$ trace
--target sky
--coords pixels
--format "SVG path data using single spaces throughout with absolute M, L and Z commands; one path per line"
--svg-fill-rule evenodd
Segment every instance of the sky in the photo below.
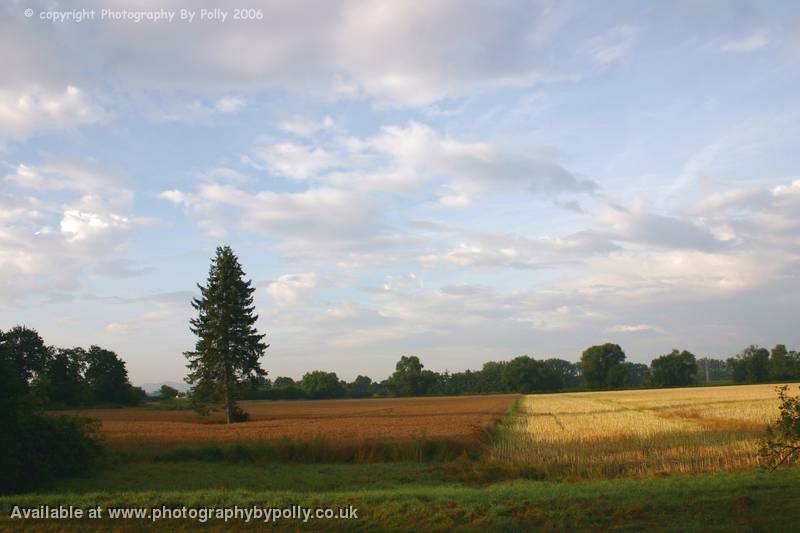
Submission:
M 102 345 L 123 356 L 134 384 L 183 379 L 194 339 L 188 328 L 192 306 L 217 245 L 230 244 L 254 286 L 259 328 L 271 345 L 262 361 L 271 378 L 325 369 L 349 380 L 359 374 L 384 379 L 401 355 L 417 355 L 429 369 L 457 371 L 524 354 L 578 360 L 585 347 L 602 342 L 618 342 L 632 362 L 645 362 L 674 348 L 725 359 L 751 344 L 800 346 L 800 3 L 767 1 L 576 2 L 566 1 L 248 1 L 250 19 L 234 19 L 237 3 L 173 1 L 8 1 L 0 6 L 0 330 L 24 323 L 57 347 Z

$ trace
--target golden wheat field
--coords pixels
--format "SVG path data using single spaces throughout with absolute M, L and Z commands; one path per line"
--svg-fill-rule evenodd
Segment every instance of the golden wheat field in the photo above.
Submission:
M 733 470 L 757 465 L 758 441 L 768 424 L 777 418 L 776 384 L 742 386 L 530 395 L 520 401 L 518 413 L 491 452 L 493 459 L 535 466 L 548 476 L 582 477 L 611 477 L 630 474 L 691 472 Z
M 221 424 L 221 413 L 204 419 L 190 410 L 160 410 L 144 408 L 109 409 L 75 412 L 80 415 L 100 420 L 102 434 L 110 444 L 172 444 L 267 441 L 285 438 L 296 440 L 324 439 L 331 441 L 348 442 L 377 440 L 392 441 L 420 438 L 475 439 L 483 429 L 499 422 L 519 395 L 484 396 L 298 401 L 244 401 L 239 404 L 250 416 L 250 421 L 229 425 Z

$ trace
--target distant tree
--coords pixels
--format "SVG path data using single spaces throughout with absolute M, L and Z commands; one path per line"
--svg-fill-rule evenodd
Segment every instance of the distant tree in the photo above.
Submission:
M 89 396 L 89 400 L 94 403 L 108 403 L 124 405 L 134 405 L 138 400 L 129 382 L 125 363 L 117 354 L 112 351 L 93 345 L 85 354 L 84 358 L 86 365 L 84 379 Z
M 413 396 L 426 394 L 436 381 L 436 375 L 432 372 L 423 370 L 423 366 L 417 356 L 402 356 L 396 365 L 395 371 L 389 379 L 388 384 L 391 391 L 398 396 Z
M 767 435 L 761 442 L 759 457 L 763 466 L 774 469 L 781 465 L 794 463 L 800 461 L 800 396 L 791 396 L 788 392 L 788 386 L 778 387 L 779 411 L 779 419 L 768 428 Z
M 138 404 L 146 401 L 150 398 L 146 391 L 141 387 L 137 386 L 133 386 L 131 389 L 132 396 L 134 400 L 134 403 Z
M 192 305 L 199 315 L 191 320 L 191 331 L 198 337 L 194 351 L 186 352 L 189 371 L 186 381 L 193 386 L 192 394 L 195 405 L 202 411 L 204 405 L 222 402 L 228 424 L 246 417 L 236 406 L 237 390 L 242 382 L 255 376 L 261 376 L 266 374 L 259 364 L 259 360 L 268 346 L 263 341 L 265 335 L 259 334 L 255 327 L 258 317 L 254 312 L 253 288 L 250 281 L 243 280 L 245 275 L 236 256 L 229 246 L 217 247 L 215 257 L 212 261 L 206 286 L 198 285 L 202 297 L 193 299 Z
M 591 390 L 620 388 L 624 386 L 628 375 L 627 369 L 622 365 L 627 357 L 618 344 L 606 343 L 607 344 L 592 346 L 584 351 L 581 358 L 581 368 L 585 385 Z
M 649 369 L 647 365 L 642 363 L 624 362 L 619 368 L 622 370 L 618 370 L 624 375 L 622 386 L 634 388 L 646 386 L 649 375 Z
M 528 356 L 524 355 L 515 358 L 508 362 L 503 369 L 503 385 L 506 390 L 514 392 L 529 393 L 540 389 L 543 368 L 541 363 Z
M 158 396 L 162 399 L 166 400 L 170 400 L 176 398 L 180 392 L 178 390 L 168 385 L 164 384 L 160 388 L 158 392 Z
M 693 354 L 685 350 L 681 351 L 674 349 L 670 353 L 658 357 L 651 362 L 650 371 L 650 381 L 653 386 L 658 387 L 667 387 L 686 386 L 693 383 L 698 370 L 696 358 Z
M 789 351 L 787 356 L 790 361 L 789 363 L 790 373 L 790 379 L 794 381 L 800 380 L 800 351 L 792 350 Z
M 371 384 L 370 389 L 370 396 L 387 396 L 390 394 L 389 379 L 385 379 L 379 382 L 375 381 Z
M 83 372 L 86 364 L 86 351 L 79 347 L 69 349 L 57 348 L 48 362 L 43 375 L 36 383 L 37 388 L 49 404 L 57 406 L 75 406 L 86 402 L 86 388 L 83 376 Z
M 697 359 L 698 368 L 698 372 L 696 376 L 696 381 L 700 383 L 729 380 L 732 379 L 732 375 L 725 361 L 723 360 L 705 357 L 703 358 Z
M 777 344 L 771 351 L 769 363 L 769 376 L 772 381 L 782 381 L 791 379 L 797 377 L 794 358 L 792 353 L 787 350 L 786 346 L 782 344 Z
M 727 359 L 727 364 L 731 371 L 734 381 L 738 383 L 760 383 L 768 381 L 770 376 L 769 357 L 769 352 L 767 349 L 751 345 L 735 357 Z
M 273 385 L 275 387 L 286 387 L 290 386 L 295 385 L 295 381 L 290 377 L 279 376 L 274 380 Z
M 502 362 L 490 361 L 483 364 L 482 368 L 479 372 L 477 378 L 478 389 L 473 392 L 501 392 L 505 391 L 503 377 L 504 368 L 508 363 L 504 361 Z
M 334 372 L 317 371 L 313 371 L 305 374 L 300 382 L 300 388 L 304 390 L 308 397 L 313 399 L 334 398 L 338 398 L 344 396 L 345 392 L 345 387 Z
M 356 398 L 361 398 L 370 396 L 370 388 L 372 384 L 372 380 L 368 376 L 358 375 L 348 387 L 350 395 Z
M 464 372 L 450 373 L 448 377 L 446 394 L 458 394 L 491 392 L 490 384 L 484 380 L 485 375 L 482 370 L 478 371 L 465 370 Z M 502 390 L 502 386 L 498 385 L 496 391 Z
M 0 331 L 0 336 L 5 342 L 12 366 L 15 367 L 13 371 L 26 389 L 33 378 L 38 375 L 43 373 L 52 354 L 52 349 L 47 347 L 37 331 L 23 326 L 17 326 L 4 333 Z
M 547 391 L 555 391 L 575 387 L 579 384 L 579 375 L 577 366 L 575 364 L 565 360 L 554 358 L 543 360 L 542 379 L 542 390 Z

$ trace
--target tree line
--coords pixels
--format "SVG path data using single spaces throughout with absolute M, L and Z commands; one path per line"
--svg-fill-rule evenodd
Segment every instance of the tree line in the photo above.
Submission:
M 626 361 L 626 356 L 620 345 L 608 343 L 591 347 L 584 351 L 580 361 L 576 363 L 557 358 L 537 359 L 524 355 L 505 361 L 491 361 L 484 363 L 481 369 L 441 373 L 426 369 L 417 356 L 401 356 L 391 377 L 375 382 L 368 376 L 360 375 L 350 382 L 340 379 L 335 372 L 317 370 L 307 373 L 298 381 L 282 376 L 272 380 L 262 377 L 241 384 L 240 399 L 322 399 L 394 396 L 449 395 L 500 393 L 541 393 L 565 391 L 679 387 L 716 383 L 762 383 L 800 380 L 800 352 L 787 350 L 783 344 L 769 350 L 752 345 L 728 360 L 700 358 L 685 350 L 676 350 L 653 359 L 650 365 Z
M 135 405 L 147 397 L 141 388 L 132 386 L 129 380 L 125 362 L 113 351 L 94 345 L 86 349 L 80 347 L 62 348 L 47 345 L 36 330 L 19 325 L 5 332 L 0 331 L 0 340 L 8 357 L 7 368 L 18 389 L 32 401 L 47 408 L 62 408 L 105 405 L 114 406 Z
M 349 382 L 339 378 L 335 372 L 317 370 L 306 373 L 298 380 L 283 375 L 270 380 L 264 371 L 231 383 L 231 396 L 240 399 L 320 399 L 401 396 L 552 392 L 583 390 L 604 390 L 646 387 L 675 387 L 717 382 L 758 383 L 800 380 L 800 353 L 780 344 L 770 350 L 756 346 L 749 346 L 737 355 L 727 359 L 699 358 L 685 350 L 675 350 L 656 358 L 648 365 L 628 361 L 622 348 L 616 344 L 603 344 L 586 349 L 577 363 L 557 358 L 536 359 L 525 355 L 506 361 L 488 361 L 478 370 L 436 372 L 425 368 L 418 356 L 402 356 L 390 377 L 379 381 L 362 374 Z M 58 348 L 47 345 L 36 330 L 21 325 L 0 334 L 9 358 L 8 368 L 22 392 L 33 401 L 49 409 L 92 406 L 127 406 L 154 399 L 130 383 L 125 363 L 115 352 L 94 345 L 87 348 Z M 178 390 L 164 385 L 155 398 L 170 399 L 179 395 Z M 203 391 L 195 387 L 188 396 L 203 396 Z M 213 398 L 204 397 L 207 407 Z

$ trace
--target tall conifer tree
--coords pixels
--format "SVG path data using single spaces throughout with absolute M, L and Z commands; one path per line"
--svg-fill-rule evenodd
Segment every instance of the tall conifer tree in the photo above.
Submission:
M 259 334 L 254 325 L 258 318 L 254 310 L 251 281 L 244 281 L 244 273 L 235 254 L 229 246 L 217 247 L 215 257 L 212 261 L 206 286 L 199 285 L 202 297 L 193 299 L 192 305 L 199 315 L 190 321 L 190 330 L 198 337 L 194 351 L 184 352 L 188 360 L 189 373 L 185 381 L 193 386 L 193 396 L 198 406 L 223 403 L 228 423 L 243 419 L 243 414 L 236 405 L 236 397 L 239 386 L 244 380 L 267 375 L 258 362 L 268 345 L 263 342 L 265 335 Z

